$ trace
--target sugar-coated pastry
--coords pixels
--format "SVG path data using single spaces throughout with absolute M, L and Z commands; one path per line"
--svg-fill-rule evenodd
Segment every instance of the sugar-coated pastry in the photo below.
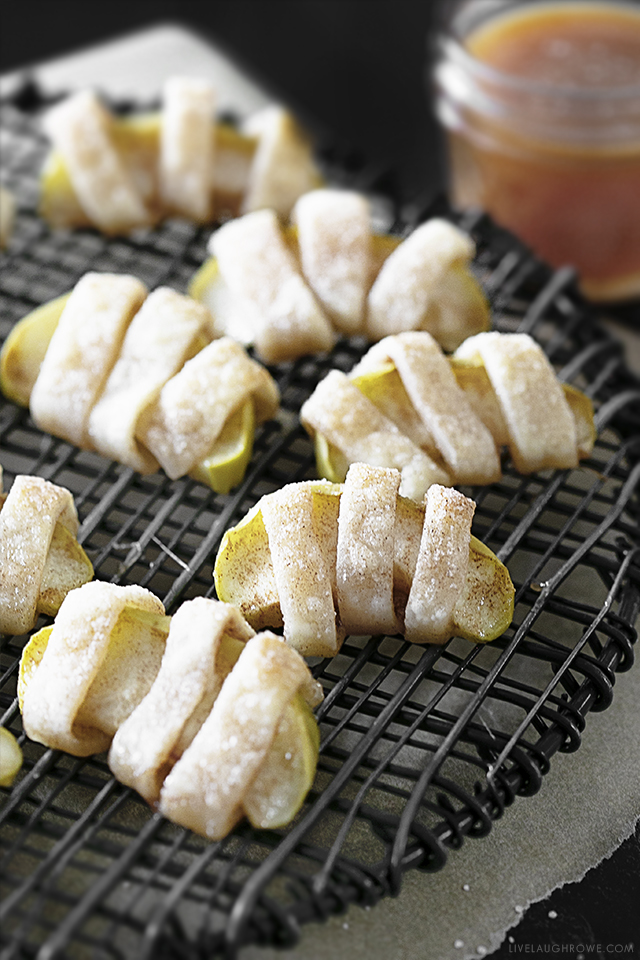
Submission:
M 235 663 L 226 646 L 233 641 L 232 654 L 255 634 L 236 607 L 203 598 L 196 598 L 184 603 L 172 618 L 160 669 L 148 693 L 116 732 L 109 752 L 109 765 L 117 779 L 134 788 L 151 804 L 156 803 L 166 773 L 189 745 L 209 713 L 226 677 Z
M 401 331 L 428 330 L 445 350 L 454 350 L 464 338 L 489 328 L 490 322 L 488 302 L 469 265 L 475 249 L 472 239 L 450 222 L 433 218 L 405 238 L 373 233 L 369 199 L 353 191 L 323 188 L 301 195 L 295 205 L 290 226 L 278 217 L 275 209 L 247 215 L 213 233 L 208 249 L 211 255 L 191 281 L 190 293 L 210 308 L 215 331 L 237 337 L 241 342 L 253 345 L 266 362 L 277 362 L 328 349 L 337 335 L 362 335 L 374 341 Z
M 428 331 L 411 331 L 387 337 L 373 345 L 348 375 L 332 369 L 301 408 L 301 422 L 314 438 L 319 475 L 338 482 L 343 480 L 349 464 L 361 460 L 376 466 L 398 467 L 402 474 L 400 493 L 420 501 L 430 484 L 489 484 L 501 478 L 499 450 L 506 446 L 519 472 L 574 466 L 592 450 L 596 435 L 591 400 L 575 388 L 561 384 L 539 345 L 527 334 L 480 333 L 466 341 L 452 357 L 446 357 Z M 386 443 L 380 442 L 383 426 Z
M 165 616 L 162 603 L 145 589 L 95 582 L 70 593 L 53 625 L 35 634 L 24 649 L 19 671 L 18 694 L 26 735 L 44 744 L 82 757 L 109 748 L 108 762 L 115 776 L 171 819 L 215 840 L 225 835 L 244 814 L 259 828 L 285 826 L 296 815 L 314 779 L 320 736 L 311 708 L 322 701 L 322 689 L 303 660 L 282 638 L 266 631 L 256 635 L 235 606 L 201 597 L 185 602 L 172 618 Z
M 215 582 L 219 598 L 238 605 L 246 619 L 257 629 L 284 627 L 285 640 L 306 656 L 334 656 L 345 634 L 401 633 L 417 643 L 441 643 L 455 634 L 480 642 L 495 639 L 509 626 L 513 610 L 513 586 L 505 568 L 485 546 L 471 536 L 470 530 L 475 504 L 459 492 L 434 484 L 426 495 L 426 506 L 398 495 L 400 476 L 398 470 L 353 463 L 343 485 L 320 481 L 294 483 L 262 498 L 244 520 L 225 534 L 215 564 Z
M 160 197 L 167 211 L 206 224 L 211 218 L 211 204 L 215 177 L 213 120 L 215 107 L 215 93 L 212 86 L 205 80 L 185 77 L 169 77 L 164 85 L 163 96 L 164 101 L 160 143 L 159 171 Z
M 112 117 L 93 90 L 81 90 L 50 110 L 44 121 L 45 131 L 63 160 L 72 182 L 79 204 L 91 222 L 99 229 L 108 234 L 125 233 L 136 227 L 150 225 L 150 215 L 136 187 L 135 182 L 112 138 Z
M 354 191 L 323 189 L 309 192 L 299 198 L 293 210 L 292 219 L 296 225 L 302 270 L 307 281 L 339 332 L 350 335 L 361 331 L 365 320 L 365 305 L 373 268 L 371 216 L 367 199 Z
M 24 686 L 22 709 L 25 730 L 32 739 L 79 756 L 86 756 L 107 749 L 114 733 L 150 688 L 159 668 L 167 631 L 163 605 L 149 590 L 136 586 L 123 587 L 93 580 L 69 594 L 63 603 L 47 638 L 46 648 L 36 668 Z
M 247 118 L 242 129 L 215 119 L 217 96 L 214 86 L 206 79 L 192 76 L 172 76 L 164 83 L 161 110 L 116 116 L 93 90 L 78 91 L 46 113 L 42 126 L 53 146 L 42 170 L 40 212 L 53 228 L 93 227 L 107 234 L 127 234 L 137 227 L 150 228 L 168 216 L 179 216 L 201 225 L 265 207 L 273 207 L 286 218 L 297 198 L 322 182 L 312 155 L 312 145 L 289 113 L 279 106 L 268 107 Z
M 267 363 L 275 363 L 296 358 L 305 354 L 329 350 L 333 344 L 335 337 L 328 319 L 305 282 L 283 237 L 275 213 L 270 210 L 260 210 L 224 225 L 212 235 L 210 246 L 228 287 L 237 300 L 249 301 L 257 320 L 254 338 L 257 353 Z
M 14 326 L 0 353 L 0 386 L 9 399 L 29 407 L 38 427 L 88 450 L 94 450 L 144 474 L 162 467 L 173 480 L 188 474 L 224 494 L 241 481 L 251 457 L 255 427 L 274 416 L 279 406 L 279 391 L 273 377 L 234 340 L 223 337 L 211 343 L 212 321 L 206 306 L 165 286 L 150 293 L 137 279 L 123 275 L 91 273 L 82 278 L 71 293 L 38 308 Z
M 77 541 L 78 519 L 72 495 L 68 490 L 36 476 L 17 475 L 7 496 L 0 493 L 0 633 L 22 634 L 33 628 L 39 613 L 54 614 L 69 591 L 91 579 L 93 572 L 91 563 Z
M 209 715 L 188 748 L 165 779 L 160 795 L 159 809 L 166 817 L 214 840 L 222 839 L 245 813 L 245 802 L 266 763 L 287 710 L 296 696 L 309 687 L 310 673 L 303 659 L 277 635 L 264 631 L 246 643 L 233 669 L 226 679 Z
M 127 327 L 142 304 L 148 292 L 144 284 L 132 276 L 90 272 L 79 280 L 64 307 L 31 392 L 30 410 L 35 423 L 42 429 L 82 447 L 88 444 L 87 430 L 90 413 L 106 381 L 120 351 Z

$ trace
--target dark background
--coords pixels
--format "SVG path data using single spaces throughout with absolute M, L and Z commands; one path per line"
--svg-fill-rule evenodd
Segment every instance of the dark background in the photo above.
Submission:
M 407 201 L 432 195 L 444 186 L 440 141 L 429 103 L 426 62 L 437 6 L 428 0 L 165 0 L 121 2 L 85 0 L 2 0 L 0 7 L 0 71 L 5 74 L 145 27 L 174 21 L 212 39 L 254 77 L 295 110 L 308 127 L 322 137 L 334 138 L 352 147 L 381 168 L 394 170 L 400 198 Z M 604 953 L 588 952 L 600 960 L 612 954 L 607 945 L 634 943 L 633 957 L 640 953 L 640 837 L 636 836 L 578 884 L 568 885 L 543 902 L 533 906 L 502 948 L 491 956 L 498 960 L 514 957 L 518 944 L 532 953 L 538 945 L 549 950 L 556 943 L 569 951 L 578 944 L 603 946 Z

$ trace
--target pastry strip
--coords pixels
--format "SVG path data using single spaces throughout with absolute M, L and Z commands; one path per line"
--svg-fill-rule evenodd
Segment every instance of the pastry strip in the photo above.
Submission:
M 254 340 L 257 351 L 266 363 L 275 363 L 297 358 L 303 354 L 329 350 L 335 341 L 332 327 L 297 268 L 293 255 L 286 245 L 275 213 L 271 210 L 261 210 L 226 224 L 214 233 L 209 246 L 217 260 L 221 276 L 233 295 L 241 300 L 249 300 L 257 308 L 261 323 L 254 332 Z
M 470 530 L 476 504 L 455 489 L 434 485 L 427 492 L 424 524 L 416 568 L 405 611 L 405 635 L 407 640 L 418 643 L 442 643 L 452 634 L 455 606 L 465 584 L 469 561 Z
M 351 191 L 323 189 L 309 192 L 298 199 L 293 212 L 293 220 L 297 223 L 299 247 L 303 272 L 309 284 L 339 331 L 347 335 L 354 335 L 363 327 L 365 302 L 370 282 L 371 264 L 371 218 L 368 203 L 364 196 Z
M 303 659 L 274 634 L 265 631 L 247 642 L 234 668 L 225 681 L 211 712 L 190 746 L 168 775 L 162 788 L 159 807 L 161 812 L 172 820 L 214 840 L 224 838 L 243 814 L 243 798 L 266 759 L 287 706 L 308 681 L 310 673 Z
M 220 645 L 225 635 L 245 644 L 255 633 L 234 606 L 200 597 L 184 603 L 172 618 L 161 667 L 150 691 L 116 733 L 109 754 L 109 765 L 117 779 L 135 789 L 151 804 L 157 801 L 168 766 L 184 753 L 208 715 L 226 677 L 234 664 L 223 654 Z
M 487 331 L 470 338 L 457 350 L 456 355 L 468 359 L 481 357 L 504 416 L 509 437 L 509 449 L 517 470 L 526 473 L 550 467 L 565 468 L 577 466 L 578 456 L 575 419 L 554 370 L 540 346 L 528 334 L 502 334 Z
M 160 193 L 168 212 L 184 216 L 200 223 L 206 223 L 210 218 L 214 171 L 214 146 L 215 142 L 214 125 L 215 96 L 213 88 L 207 81 L 188 77 L 171 77 L 165 83 L 164 88 L 159 165 Z
M 30 398 L 31 414 L 38 427 L 81 447 L 88 446 L 87 427 L 90 412 L 116 360 L 128 325 L 146 297 L 147 289 L 139 280 L 127 275 L 87 273 L 79 280 L 68 299 L 49 345 Z
M 164 385 L 157 399 L 146 407 L 138 423 L 137 437 L 157 459 L 169 477 L 174 479 L 187 473 L 211 453 L 216 440 L 230 415 L 247 401 L 253 399 L 257 420 L 261 422 L 271 417 L 278 406 L 279 394 L 275 383 L 264 368 L 249 357 L 243 347 L 228 337 L 212 342 L 184 365 L 181 371 Z
M 279 491 L 264 498 L 261 509 L 263 520 L 268 536 L 275 578 L 284 624 L 284 638 L 295 637 L 295 649 L 305 656 L 310 652 L 326 656 L 334 656 L 339 646 L 331 578 L 314 519 L 313 495 L 307 486 L 286 489 L 284 495 Z
M 433 218 L 420 226 L 395 249 L 384 262 L 368 296 L 367 332 L 372 339 L 377 341 L 388 335 L 422 328 L 431 305 L 438 296 L 438 285 L 453 264 L 470 262 L 475 252 L 475 245 L 467 235 L 445 220 Z
M 37 618 L 37 606 L 45 564 L 56 524 L 61 523 L 75 536 L 78 529 L 78 519 L 72 495 L 68 490 L 34 476 L 21 475 L 16 477 L 0 513 L 0 632 L 21 635 L 33 627 Z
M 390 420 L 340 371 L 332 369 L 318 385 L 314 392 L 302 406 L 300 416 L 304 425 L 321 434 L 344 454 L 350 462 L 361 461 L 375 466 L 392 467 L 401 471 L 400 494 L 420 500 L 431 483 L 449 483 L 448 474 L 414 443 Z
M 341 622 L 346 632 L 352 634 L 373 633 L 395 634 L 401 630 L 394 609 L 393 594 L 394 568 L 394 532 L 397 496 L 400 482 L 399 471 L 372 467 L 357 462 L 350 467 L 340 499 L 337 550 L 337 595 Z
M 451 474 L 459 484 L 474 483 L 488 484 L 500 478 L 501 473 L 499 457 L 492 435 L 474 411 L 464 392 L 458 384 L 450 364 L 437 343 L 429 333 L 422 331 L 414 333 L 409 332 L 386 338 L 376 346 L 376 352 L 388 355 L 394 362 L 410 400 L 428 429 Z
M 78 92 L 51 110 L 44 119 L 44 127 L 63 159 L 77 198 L 91 222 L 106 233 L 128 232 L 135 227 L 149 225 L 149 214 L 135 186 L 131 175 L 114 144 L 111 134 L 112 118 L 92 90 Z
M 159 615 L 165 614 L 163 604 L 146 589 L 136 586 L 121 587 L 101 581 L 92 581 L 68 594 L 59 610 L 42 660 L 26 691 L 23 706 L 23 719 L 25 730 L 30 738 L 78 756 L 84 756 L 103 751 L 109 746 L 112 735 L 97 727 L 77 725 L 76 718 L 106 657 L 112 633 L 125 609 Z M 137 659 L 148 657 L 146 645 L 142 642 Z M 122 696 L 122 691 L 115 691 L 116 696 Z
M 262 209 L 271 209 L 284 219 L 288 218 L 295 201 L 302 195 L 317 186 L 319 176 L 312 158 L 311 146 L 291 115 L 278 105 L 270 105 L 250 117 L 243 126 L 244 135 L 258 138 L 258 146 L 253 158 L 242 206 L 242 214 Z
M 126 333 L 120 354 L 113 368 L 103 391 L 89 417 L 88 431 L 91 443 L 102 455 L 112 458 L 142 473 L 149 473 L 157 469 L 159 463 L 137 440 L 135 434 L 139 417 L 146 407 L 155 400 L 164 384 L 180 370 L 187 359 L 196 353 L 210 319 L 207 309 L 197 302 L 166 287 L 160 287 L 150 294 L 132 321 Z

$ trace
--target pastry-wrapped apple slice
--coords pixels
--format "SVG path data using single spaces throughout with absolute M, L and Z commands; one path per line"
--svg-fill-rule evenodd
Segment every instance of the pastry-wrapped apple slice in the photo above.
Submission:
M 119 152 L 154 222 L 164 214 L 159 198 L 158 163 L 162 117 L 160 111 L 112 118 L 111 133 L 114 145 Z M 212 135 L 214 140 L 215 174 L 213 189 L 213 207 L 217 216 L 238 216 L 258 141 L 242 134 L 228 123 L 212 124 Z M 91 221 L 79 203 L 68 171 L 61 154 L 54 150 L 48 156 L 41 174 L 40 213 L 53 228 L 74 228 L 91 226 Z
M 18 475 L 7 496 L 0 496 L 0 633 L 22 634 L 33 628 L 40 613 L 55 613 L 68 592 L 90 580 L 93 575 L 91 563 L 77 542 L 78 520 L 72 495 L 68 490 L 38 477 Z
M 331 349 L 335 338 L 331 325 L 304 280 L 283 235 L 274 210 L 257 211 L 224 225 L 211 236 L 210 247 L 226 285 L 236 301 L 245 304 L 255 324 L 252 338 L 259 356 L 268 364 L 294 359 L 302 355 Z
M 126 330 L 133 316 L 142 304 L 147 294 L 146 286 L 132 276 L 112 274 L 87 273 L 80 279 L 64 304 L 30 394 L 30 408 L 33 419 L 40 428 L 80 446 L 87 446 L 87 426 L 90 413 L 118 356 Z
M 561 386 L 548 359 L 538 344 L 527 334 L 502 335 L 496 332 L 486 332 L 467 339 L 455 352 L 459 358 L 472 360 L 479 356 L 485 368 L 505 421 L 509 449 L 515 465 L 520 472 L 527 473 L 549 467 L 564 468 L 576 466 L 578 462 L 578 450 L 576 422 Z
M 264 631 L 246 643 L 232 671 L 227 677 L 208 717 L 190 745 L 168 775 L 161 790 L 159 809 L 168 818 L 214 840 L 224 838 L 246 811 L 245 800 L 261 825 L 275 826 L 281 818 L 275 812 L 269 816 L 268 800 L 260 804 L 257 793 L 267 786 L 276 786 L 273 774 L 265 771 L 272 750 L 276 747 L 276 763 L 282 763 L 282 748 L 277 741 L 305 733 L 299 722 L 287 723 L 287 714 L 298 697 L 312 695 L 317 703 L 317 685 L 303 659 L 276 635 Z M 309 789 L 308 768 L 316 763 L 302 765 L 302 775 Z M 307 736 L 305 744 L 307 750 L 314 749 Z M 286 813 L 288 819 L 297 811 L 289 809 Z M 301 770 L 294 771 L 299 779 Z
M 172 618 L 162 663 L 151 689 L 115 734 L 109 754 L 109 765 L 119 781 L 135 788 L 151 805 L 157 801 L 163 781 L 171 767 L 189 745 L 207 717 L 227 675 L 231 670 L 244 644 L 255 634 L 234 606 L 203 598 L 197 598 L 183 604 Z
M 53 626 L 38 632 L 25 648 L 21 663 L 19 693 L 25 730 L 31 739 L 79 756 L 86 756 L 107 749 L 114 734 L 149 690 L 159 670 L 168 630 L 168 621 L 162 603 L 150 592 L 138 586 L 122 587 L 94 580 L 73 591 L 65 598 Z
M 181 416 L 178 407 L 193 405 L 190 430 L 201 418 L 196 439 L 209 438 L 198 461 L 183 450 L 180 456 L 192 462 L 188 473 L 223 495 L 242 480 L 251 456 L 256 425 L 273 416 L 279 404 L 277 385 L 264 368 L 249 358 L 239 345 L 223 338 L 193 366 L 188 363 L 169 392 L 177 402 L 172 410 L 159 403 L 159 389 L 169 373 L 209 341 L 210 318 L 204 306 L 163 287 L 149 296 L 150 303 L 138 312 L 156 327 L 147 338 L 139 315 L 125 339 L 124 354 L 111 372 L 106 388 L 86 421 L 91 431 L 83 429 L 91 443 L 107 455 L 122 456 L 123 461 L 144 471 L 158 462 L 144 444 L 141 412 L 152 404 L 158 417 L 167 419 L 166 426 L 172 435 L 163 443 L 169 450 L 178 437 Z M 32 312 L 14 326 L 0 353 L 0 385 L 6 396 L 22 405 L 28 405 L 48 348 L 70 296 L 66 294 Z M 174 309 L 181 334 L 172 336 Z M 211 389 L 210 405 L 215 409 L 209 410 L 202 389 Z M 217 376 L 218 383 L 208 383 Z
M 284 242 L 295 264 L 299 261 L 305 278 L 318 298 L 336 332 L 346 334 L 363 333 L 375 341 L 397 330 L 427 329 L 446 350 L 454 350 L 465 337 L 490 328 L 489 304 L 468 263 L 475 246 L 468 236 L 446 221 L 431 220 L 406 238 L 372 233 L 366 198 L 346 191 L 319 189 L 299 198 L 293 214 L 299 224 L 282 230 L 277 243 Z M 245 266 L 249 273 L 246 280 L 228 268 L 228 261 L 217 262 L 215 233 L 210 242 L 211 257 L 193 277 L 188 292 L 210 308 L 216 334 L 228 333 L 246 344 L 255 342 L 263 326 L 266 307 L 279 290 L 279 311 L 286 305 L 303 316 L 303 307 L 294 301 L 292 289 L 285 284 L 286 273 L 274 270 L 276 245 L 273 235 L 261 243 L 243 241 Z M 292 359 L 312 350 L 326 349 L 322 344 L 301 339 L 282 344 L 282 356 L 276 355 L 274 343 L 269 348 L 276 359 Z M 258 236 L 257 223 L 242 217 L 235 231 L 239 238 L 246 230 Z M 379 299 L 377 319 L 371 320 L 371 297 Z M 276 341 L 279 333 L 274 325 L 272 341 Z M 257 281 L 256 289 L 251 288 L 252 277 Z M 364 226 L 369 219 L 369 237 Z M 364 311 L 362 297 L 367 297 Z
M 137 226 L 148 226 L 151 221 L 149 213 L 137 189 L 132 176 L 114 142 L 112 134 L 112 117 L 92 90 L 84 90 L 76 93 L 50 111 L 44 119 L 45 130 L 63 159 L 79 204 L 91 222 L 104 232 L 110 234 L 126 232 Z
M 432 437 L 450 475 L 459 483 L 491 483 L 500 477 L 500 464 L 495 443 L 491 434 L 473 409 L 466 396 L 459 386 L 448 362 L 434 338 L 425 331 L 404 333 L 385 338 L 370 349 L 370 358 L 392 359 L 413 406 Z
M 373 260 L 371 253 L 372 241 L 372 226 L 368 201 L 363 195 L 350 191 L 330 189 L 319 189 L 305 194 L 296 202 L 292 217 L 297 226 L 301 265 L 306 279 L 339 332 L 349 335 L 358 333 L 364 324 L 366 296 L 370 286 Z
M 264 368 L 249 357 L 243 347 L 230 338 L 222 338 L 212 342 L 184 365 L 181 371 L 164 385 L 156 400 L 147 406 L 139 420 L 137 436 L 153 454 L 171 479 L 202 469 L 230 417 L 247 402 L 253 403 L 256 421 L 260 423 L 272 417 L 279 405 L 279 392 L 275 382 Z
M 186 77 L 169 77 L 165 83 L 163 93 L 163 104 L 159 164 L 160 197 L 167 212 L 187 217 L 198 223 L 207 223 L 211 217 L 211 203 L 214 178 L 214 152 L 213 119 L 215 104 L 215 93 L 211 84 L 204 80 Z
M 409 330 L 427 329 L 430 310 L 437 307 L 440 283 L 453 267 L 469 264 L 475 253 L 475 245 L 469 236 L 446 220 L 433 218 L 417 228 L 385 261 L 368 295 L 367 314 L 367 333 L 375 342 L 385 336 Z M 486 318 L 482 318 L 480 329 L 486 329 Z
M 388 605 L 382 616 L 371 600 L 373 577 L 387 578 L 391 536 L 388 519 L 377 507 L 378 523 L 368 527 L 366 504 L 374 502 L 376 483 L 386 499 L 396 471 L 355 465 L 346 480 L 356 488 L 346 496 L 344 514 L 342 501 L 344 486 L 320 480 L 283 488 L 275 497 L 282 513 L 286 510 L 288 491 L 307 490 L 313 501 L 313 524 L 308 536 L 318 538 L 312 553 L 306 543 L 307 554 L 291 550 L 288 561 L 297 572 L 306 570 L 306 556 L 335 557 L 335 577 L 345 595 L 351 586 L 356 596 L 351 596 L 344 615 L 360 633 L 384 632 L 391 615 Z M 284 627 L 288 642 L 296 647 L 296 635 L 280 604 L 279 585 L 270 546 L 271 527 L 263 521 L 264 508 L 274 494 L 264 496 L 242 522 L 225 533 L 216 561 L 214 575 L 219 598 L 238 605 L 246 618 L 256 629 Z M 472 536 L 467 541 L 467 560 L 465 565 L 461 542 L 469 533 L 458 532 L 455 551 L 460 561 L 459 576 L 456 581 L 456 603 L 444 629 L 479 643 L 494 639 L 503 633 L 512 619 L 514 588 L 506 569 L 486 546 Z M 405 612 L 417 569 L 420 577 L 418 591 L 426 589 L 428 563 L 419 560 L 423 543 L 425 506 L 397 495 L 393 533 L 393 608 L 400 633 L 405 632 Z M 436 628 L 420 612 L 420 593 L 413 592 L 411 634 L 420 642 L 442 642 L 442 628 Z M 330 655 L 334 650 L 321 637 L 315 648 L 310 643 L 316 607 L 312 602 L 302 634 L 306 655 Z M 447 514 L 448 496 L 437 486 L 436 501 L 440 506 L 441 527 L 457 530 L 458 500 L 452 503 L 453 520 Z M 338 568 L 338 533 L 341 524 L 344 531 L 352 530 L 360 541 L 353 556 L 349 557 L 347 540 L 341 548 Z M 371 487 L 362 499 L 363 515 L 355 519 L 353 509 L 363 482 Z M 338 631 L 342 625 L 342 610 L 337 588 L 334 593 Z M 443 568 L 437 575 L 446 582 L 450 579 L 450 570 Z M 372 570 L 366 570 L 366 554 L 371 557 Z M 388 556 L 372 556 L 384 548 Z M 303 610 L 302 599 L 298 601 L 298 612 Z M 446 549 L 441 560 L 446 565 Z M 359 604 L 356 614 L 349 612 Z M 349 579 L 349 570 L 357 572 Z
M 377 466 L 396 467 L 401 473 L 400 494 L 419 500 L 432 483 L 450 483 L 448 471 L 422 450 L 352 384 L 347 376 L 338 370 L 332 370 L 318 385 L 313 393 L 302 406 L 300 413 L 301 422 L 312 436 L 320 435 L 337 448 L 350 463 L 361 461 Z
M 155 401 L 162 388 L 208 341 L 205 333 L 209 322 L 208 311 L 201 304 L 167 287 L 159 287 L 148 296 L 127 329 L 120 353 L 101 393 L 89 416 L 88 433 L 92 446 L 100 453 L 143 473 L 154 472 L 158 466 L 157 460 L 136 438 L 138 422 L 144 410 Z
M 433 340 L 425 331 L 387 338 L 371 348 L 348 376 L 334 370 L 318 386 L 301 411 L 302 422 L 314 438 L 319 475 L 336 482 L 343 482 L 349 463 L 366 458 L 366 438 L 375 421 L 359 416 L 353 423 L 362 433 L 361 450 L 356 449 L 356 441 L 343 435 L 344 429 L 332 430 L 328 412 L 336 403 L 338 381 L 347 380 L 386 418 L 407 438 L 438 463 L 445 461 L 452 482 L 489 482 L 498 477 L 495 447 L 513 446 L 502 407 L 480 354 L 474 349 L 471 356 L 435 357 Z M 533 364 L 529 374 L 536 380 L 540 372 L 542 376 L 539 386 L 531 385 L 528 377 L 523 376 L 516 386 L 529 400 L 518 394 L 524 424 L 531 419 L 546 423 L 547 415 L 540 407 L 540 398 L 548 392 L 553 397 L 560 391 L 563 407 L 560 429 L 567 413 L 574 422 L 573 458 L 589 456 L 595 441 L 594 408 L 588 397 L 572 386 L 558 383 L 552 370 L 553 385 L 547 380 L 550 368 L 546 357 L 538 372 Z M 485 429 L 485 456 L 476 466 L 473 454 L 468 459 L 467 473 L 460 472 L 447 449 L 450 440 L 459 449 L 465 435 L 483 433 L 482 423 Z M 556 425 L 549 427 L 549 439 L 545 431 L 537 430 L 537 442 L 545 449 L 537 461 L 537 468 L 567 465 L 554 451 Z M 441 368 L 448 366 L 448 391 L 441 390 L 440 382 L 428 372 L 434 361 Z M 536 356 L 543 351 L 527 336 L 527 355 L 530 347 Z M 496 338 L 508 345 L 513 334 L 495 334 Z M 426 488 L 416 488 L 409 494 L 419 500 Z M 524 469 L 525 460 L 513 456 L 518 469 Z M 492 438 L 491 446 L 486 442 L 487 430 Z

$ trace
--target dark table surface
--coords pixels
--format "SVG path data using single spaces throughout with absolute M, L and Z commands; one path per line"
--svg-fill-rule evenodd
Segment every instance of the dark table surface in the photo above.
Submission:
M 427 59 L 436 14 L 434 1 L 403 0 L 163 0 L 95 4 L 78 0 L 33 0 L 28 3 L 4 3 L 0 9 L 0 71 L 5 74 L 135 30 L 168 21 L 185 25 L 212 39 L 270 91 L 289 104 L 318 135 L 338 139 L 381 168 L 392 171 L 397 194 L 404 203 L 442 191 L 446 179 L 437 128 L 429 106 Z M 566 885 L 538 904 L 533 905 L 493 958 L 505 960 L 521 953 L 563 952 L 577 959 L 576 946 L 584 945 L 586 955 L 602 960 L 623 951 L 625 956 L 640 954 L 640 829 L 607 860 L 588 873 L 580 883 Z

